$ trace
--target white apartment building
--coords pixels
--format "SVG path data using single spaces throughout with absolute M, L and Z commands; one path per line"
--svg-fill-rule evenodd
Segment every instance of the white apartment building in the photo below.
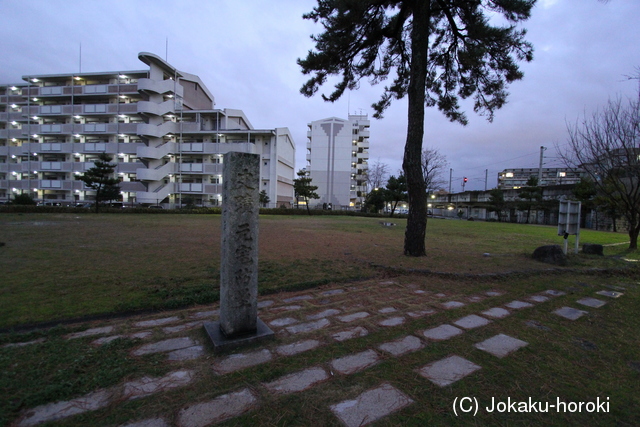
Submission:
M 180 71 L 156 55 L 144 52 L 137 56 L 148 67 L 144 70 L 23 76 L 23 83 L 0 85 L 0 201 L 8 201 L 16 194 L 27 193 L 39 201 L 68 205 L 92 199 L 96 194 L 76 178 L 93 165 L 99 154 L 105 152 L 113 157 L 124 203 L 143 206 L 158 205 L 168 208 L 180 206 L 189 199 L 199 206 L 216 206 L 221 203 L 223 154 L 232 151 L 255 153 L 261 156 L 261 176 L 260 189 L 265 191 L 270 200 L 269 207 L 291 206 L 294 198 L 293 190 L 295 145 L 288 128 L 254 129 L 243 111 L 234 109 L 216 109 L 213 96 L 198 76 Z
M 366 195 L 366 176 L 368 168 L 369 130 L 370 122 L 367 115 L 349 115 L 347 120 L 333 117 L 308 123 L 307 141 L 306 170 L 312 181 L 312 185 L 318 186 L 317 193 L 321 198 L 315 202 L 320 205 L 331 204 L 333 209 L 356 209 L 360 207 Z
M 498 174 L 498 189 L 517 189 L 526 186 L 526 182 L 533 176 L 537 177 L 542 176 L 538 186 L 549 186 L 567 184 L 575 184 L 580 181 L 581 176 L 586 176 L 585 171 L 579 170 L 573 170 L 566 168 L 542 168 L 542 174 L 538 168 L 516 168 L 512 169 L 506 169 Z

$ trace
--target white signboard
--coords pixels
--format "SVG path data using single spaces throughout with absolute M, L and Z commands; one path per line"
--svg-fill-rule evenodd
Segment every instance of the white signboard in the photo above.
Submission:
M 575 253 L 578 253 L 580 228 L 580 222 L 581 202 L 565 200 L 566 201 L 560 201 L 558 220 L 558 235 L 564 237 L 564 252 L 567 253 L 567 241 L 568 235 L 576 235 L 575 248 Z

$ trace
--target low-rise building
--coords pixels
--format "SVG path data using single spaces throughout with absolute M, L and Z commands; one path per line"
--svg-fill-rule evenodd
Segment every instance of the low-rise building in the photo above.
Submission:
M 537 178 L 540 177 L 540 168 L 515 168 L 513 169 L 506 169 L 498 174 L 498 189 L 517 189 L 526 186 L 527 181 L 533 176 Z M 586 172 L 579 170 L 577 171 L 566 168 L 543 168 L 539 184 L 538 185 L 543 187 L 555 185 L 572 184 L 579 182 L 582 176 L 586 176 Z

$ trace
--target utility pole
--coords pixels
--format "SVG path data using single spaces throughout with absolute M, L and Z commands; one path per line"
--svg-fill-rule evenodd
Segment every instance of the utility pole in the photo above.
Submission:
M 547 149 L 543 146 L 541 146 L 540 149 L 540 160 L 539 164 L 538 181 L 538 186 L 541 186 L 542 184 L 542 171 L 543 163 L 544 151 Z
M 449 189 L 448 193 L 451 194 L 452 177 L 452 173 L 453 169 L 451 168 L 450 167 L 450 172 L 449 185 Z
M 485 172 L 485 185 L 484 190 L 486 193 L 487 189 L 488 175 L 488 169 L 486 169 Z

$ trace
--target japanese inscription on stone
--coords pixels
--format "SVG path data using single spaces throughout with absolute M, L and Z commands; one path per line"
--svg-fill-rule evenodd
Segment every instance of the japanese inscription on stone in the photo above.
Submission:
M 229 338 L 255 333 L 257 318 L 258 238 L 259 188 L 259 156 L 254 154 L 231 152 L 224 155 L 222 225 L 221 271 L 220 292 L 220 328 L 223 334 Z

